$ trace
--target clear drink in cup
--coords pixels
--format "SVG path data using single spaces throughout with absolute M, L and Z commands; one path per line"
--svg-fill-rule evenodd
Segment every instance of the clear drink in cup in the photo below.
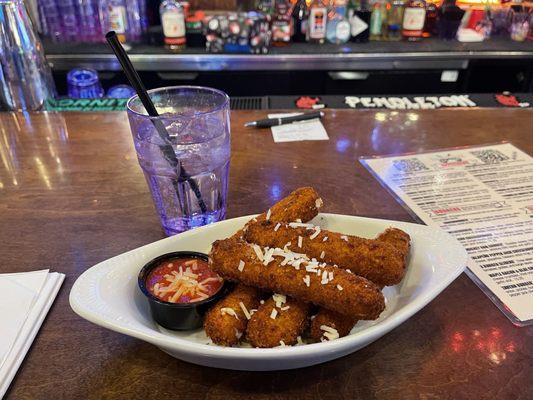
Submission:
M 156 117 L 148 116 L 139 98 L 135 96 L 128 101 L 128 115 L 139 164 L 143 170 L 164 230 L 167 235 L 172 235 L 200 226 L 218 221 L 225 218 L 230 155 L 230 136 L 229 99 L 226 94 L 215 89 L 189 86 L 179 86 L 150 90 L 148 92 L 160 116 Z

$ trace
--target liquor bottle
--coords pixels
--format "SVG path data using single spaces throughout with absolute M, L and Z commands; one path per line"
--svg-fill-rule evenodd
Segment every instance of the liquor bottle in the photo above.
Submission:
M 206 38 L 203 32 L 204 28 L 203 22 L 205 19 L 205 12 L 200 10 L 196 11 L 188 14 L 185 20 L 186 34 L 186 43 L 188 47 L 205 47 L 206 43 Z
M 79 38 L 78 35 L 78 28 L 79 22 L 77 16 L 76 8 L 73 0 L 56 0 L 57 8 L 62 20 L 63 35 L 67 41 L 74 41 Z
M 370 40 L 382 40 L 383 25 L 386 18 L 383 5 L 380 1 L 376 1 L 374 4 L 371 15 L 370 24 Z
M 78 0 L 76 4 L 76 12 L 79 17 L 79 23 L 78 30 L 80 41 L 87 42 L 95 42 L 102 41 L 102 29 L 100 25 L 100 17 L 98 11 L 98 6 L 94 0 Z
M 426 15 L 423 33 L 422 37 L 428 37 L 437 36 L 437 6 L 433 3 L 427 3 L 426 10 Z
M 58 10 L 55 2 L 47 2 L 39 1 L 39 5 L 41 18 L 43 18 L 45 22 L 42 26 L 46 25 L 46 29 L 50 38 L 51 38 L 53 42 L 60 42 L 65 39 L 62 30 L 62 20 L 61 15 Z
M 108 0 L 108 15 L 109 25 L 110 29 L 115 31 L 120 42 L 125 43 L 127 38 L 126 37 L 127 27 L 128 29 L 127 21 L 127 17 L 126 4 L 125 0 Z
M 307 36 L 308 41 L 314 43 L 324 43 L 326 35 L 327 17 L 327 6 L 325 2 L 321 0 L 312 0 L 312 1 L 309 7 L 309 18 Z
M 492 32 L 493 26 L 493 22 L 492 22 L 490 5 L 487 3 L 485 3 L 483 18 L 476 23 L 474 30 L 483 35 L 484 38 L 487 39 L 489 38 Z
M 293 25 L 292 24 L 291 6 L 288 0 L 275 0 L 275 10 L 272 25 L 272 40 L 275 45 L 285 45 L 289 42 L 291 38 Z
M 370 30 L 370 21 L 372 12 L 369 7 L 367 0 L 350 0 L 348 7 L 348 19 L 350 23 L 350 34 L 352 42 L 366 42 L 369 40 Z
M 409 40 L 417 40 L 422 37 L 425 20 L 426 13 L 425 2 L 424 0 L 408 0 L 405 6 L 402 27 L 402 35 Z
M 127 31 L 128 41 L 134 42 L 138 42 L 141 38 L 142 34 L 141 19 L 141 14 L 140 5 L 138 0 L 129 0 L 127 4 L 127 11 L 128 27 Z
M 402 37 L 401 32 L 403 18 L 404 6 L 403 0 L 394 0 L 390 2 L 389 1 L 388 6 L 389 10 L 387 14 L 387 40 L 395 41 L 401 40 Z
M 326 36 L 327 40 L 331 43 L 338 44 L 346 43 L 350 38 L 350 24 L 346 18 L 346 7 L 343 5 L 336 5 L 328 17 L 326 29 Z
M 308 10 L 306 0 L 298 0 L 293 9 L 292 15 L 293 21 L 293 35 L 292 40 L 295 42 L 306 42 L 306 37 L 308 21 Z
M 185 46 L 186 42 L 185 15 L 185 10 L 177 0 L 164 0 L 160 6 L 160 12 L 161 20 L 164 36 L 164 41 L 166 46 L 173 50 L 179 49 Z
M 274 0 L 260 0 L 258 1 L 257 2 L 256 9 L 260 12 L 270 15 L 274 13 Z
M 140 18 L 141 30 L 144 34 L 146 32 L 150 24 L 149 21 L 148 9 L 147 0 L 138 0 L 140 13 Z
M 439 38 L 447 40 L 453 40 L 456 36 L 456 34 L 465 13 L 466 12 L 456 5 L 456 0 L 444 0 L 438 10 L 438 26 Z

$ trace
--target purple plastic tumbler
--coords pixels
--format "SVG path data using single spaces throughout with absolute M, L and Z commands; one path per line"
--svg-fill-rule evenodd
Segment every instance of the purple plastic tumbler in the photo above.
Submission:
M 156 117 L 148 116 L 138 96 L 132 97 L 127 103 L 128 116 L 139 163 L 143 171 L 150 190 L 165 233 L 171 235 L 224 219 L 226 212 L 226 204 L 230 156 L 230 138 L 229 97 L 224 93 L 215 89 L 190 86 L 179 86 L 149 90 L 148 92 L 160 116 Z M 164 150 L 169 144 L 173 150 L 179 165 L 174 166 L 165 155 Z M 156 126 L 163 125 L 168 133 L 168 137 L 162 137 Z M 195 182 L 198 187 L 198 192 L 191 186 Z

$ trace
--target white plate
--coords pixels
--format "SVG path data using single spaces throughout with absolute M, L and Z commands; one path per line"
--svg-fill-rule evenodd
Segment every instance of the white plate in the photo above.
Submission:
M 370 344 L 402 323 L 431 301 L 462 272 L 467 260 L 467 254 L 461 245 L 453 238 L 439 229 L 422 225 L 383 220 L 331 214 L 321 214 L 312 221 L 326 229 L 366 237 L 374 237 L 390 226 L 398 227 L 412 236 L 412 248 L 410 262 L 406 276 L 398 286 L 384 288 L 387 306 L 377 321 L 360 321 L 348 336 L 334 341 L 291 347 L 267 349 L 243 348 L 226 348 L 207 344 L 207 339 L 203 330 L 182 332 L 167 331 L 155 324 L 150 315 L 147 300 L 137 287 L 137 274 L 143 265 L 157 256 L 171 251 L 188 250 L 208 253 L 212 241 L 230 236 L 247 222 L 251 216 L 228 220 L 173 236 L 128 252 L 100 263 L 84 272 L 76 281 L 70 293 L 70 304 L 74 311 L 82 317 L 100 326 L 152 343 L 174 357 L 190 362 L 206 366 L 231 369 L 260 371 L 290 369 L 313 365 L 341 357 Z

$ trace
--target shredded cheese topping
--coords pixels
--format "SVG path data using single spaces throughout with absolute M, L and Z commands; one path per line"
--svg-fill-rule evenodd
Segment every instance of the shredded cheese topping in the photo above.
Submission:
M 253 244 L 252 247 L 257 257 L 260 261 L 263 261 L 263 254 L 261 250 L 260 246 L 256 245 L 258 244 Z
M 241 273 L 244 269 L 245 264 L 244 261 L 240 260 L 239 262 L 238 269 Z
M 325 251 L 322 251 L 320 255 L 320 257 L 322 260 L 325 256 Z
M 304 239 L 300 236 L 298 236 L 298 247 L 301 248 L 302 248 L 303 240 Z
M 238 321 L 239 319 L 239 318 L 237 314 L 233 308 L 228 307 L 224 307 L 220 309 L 221 315 L 227 315 L 225 314 L 235 317 Z
M 272 260 L 273 262 L 273 256 L 275 249 L 276 248 L 268 248 L 264 249 L 266 250 L 263 257 L 263 265 L 268 265 Z
M 288 227 L 295 228 L 304 227 L 310 229 L 314 229 L 314 225 L 309 223 L 293 222 L 292 222 L 288 224 L 290 226 Z
M 269 221 L 271 216 L 271 211 L 269 208 L 266 215 L 266 221 Z
M 331 341 L 339 338 L 340 336 L 337 330 L 333 328 L 326 325 L 322 325 L 321 324 L 320 329 L 324 331 L 323 335 L 327 340 Z
M 273 294 L 273 296 L 272 297 L 275 303 L 277 308 L 281 308 L 286 302 L 286 296 L 282 294 Z
M 277 223 L 274 229 L 275 232 L 279 230 L 278 229 L 281 227 L 281 223 Z
M 191 302 L 200 301 L 209 298 L 208 289 L 205 285 L 210 282 L 221 281 L 221 278 L 207 278 L 199 282 L 198 279 L 199 275 L 192 271 L 197 268 L 197 260 L 190 260 L 183 264 L 187 266 L 184 271 L 180 265 L 179 271 L 173 271 L 169 274 L 164 275 L 165 281 L 169 284 L 164 287 L 161 283 L 157 283 L 152 287 L 153 291 L 156 296 L 162 295 L 163 296 L 167 295 L 172 296 L 167 300 L 170 302 L 177 302 L 182 295 L 187 295 L 191 297 Z M 168 265 L 172 268 L 172 262 Z
M 327 284 L 329 280 L 328 279 L 328 271 L 324 270 L 322 273 L 321 282 L 322 285 Z
M 321 230 L 319 226 L 314 227 L 315 231 L 311 236 L 310 234 L 309 239 L 313 240 L 314 239 L 320 234 Z
M 253 248 L 256 255 L 260 254 L 262 263 L 266 266 L 278 257 L 282 258 L 281 261 L 278 260 L 280 266 L 291 266 L 296 270 L 305 269 L 306 272 L 316 274 L 320 279 L 323 285 L 328 284 L 334 280 L 334 273 L 325 269 L 327 265 L 325 262 L 320 262 L 314 258 L 310 259 L 306 254 L 302 253 L 294 252 L 288 249 L 289 241 L 283 249 L 266 247 L 262 248 L 255 244 L 249 245 Z M 311 281 L 310 274 L 307 274 L 303 280 L 307 287 L 310 287 Z M 304 237 L 299 236 L 298 241 L 301 242 Z M 319 257 L 324 258 L 325 256 L 325 252 Z M 277 304 L 278 309 L 282 307 Z
M 341 285 L 337 284 L 336 286 L 339 291 L 342 291 L 343 289 L 343 287 Z
M 316 199 L 315 204 L 316 208 L 321 208 L 323 204 L 323 200 L 321 198 L 317 198 L 319 199 Z
M 278 313 L 277 309 L 275 308 L 273 308 L 271 312 L 270 317 L 272 319 L 276 319 L 276 317 Z
M 239 305 L 245 316 L 247 320 L 250 320 L 251 316 L 251 314 L 247 309 L 243 302 L 239 302 Z

